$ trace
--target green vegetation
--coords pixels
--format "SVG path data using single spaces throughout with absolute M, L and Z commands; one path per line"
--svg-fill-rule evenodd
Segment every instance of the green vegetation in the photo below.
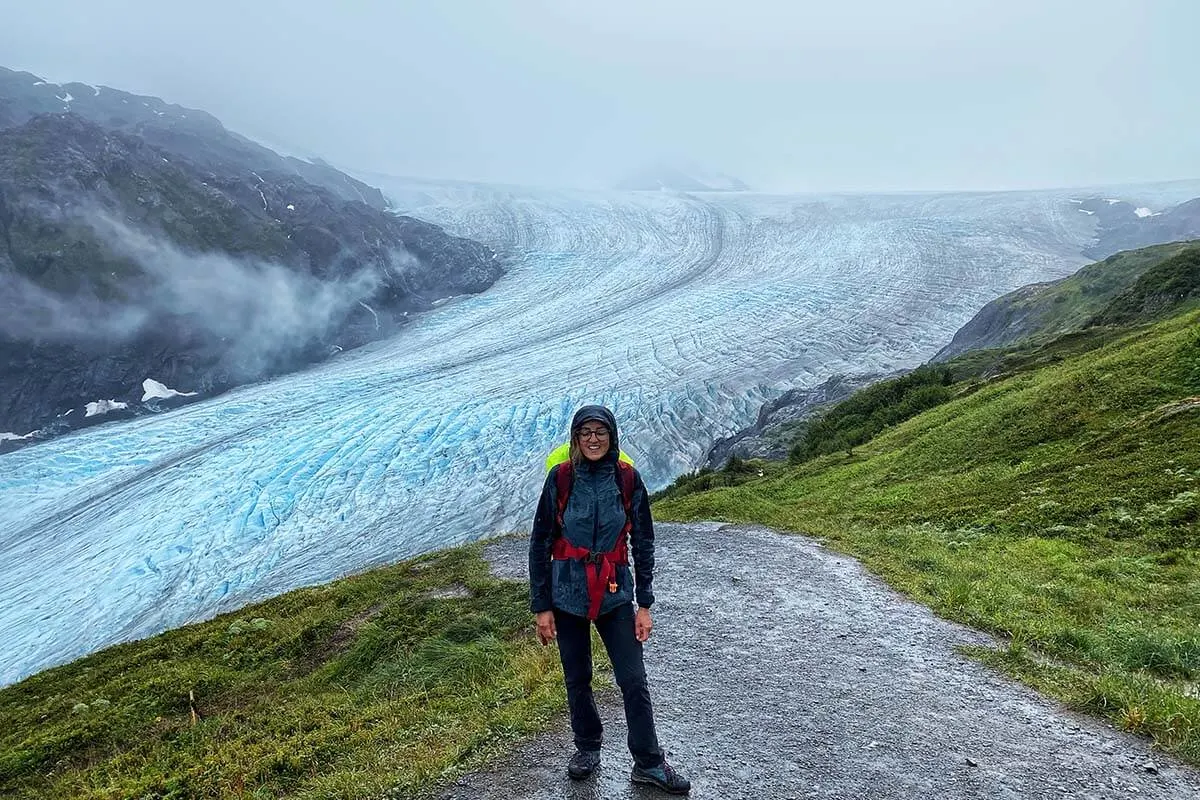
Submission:
M 109 649 L 31 677 L 0 692 L 0 795 L 24 798 L 377 797 L 389 791 L 411 795 L 478 763 L 497 747 L 539 728 L 564 703 L 555 650 L 533 643 L 526 585 L 492 579 L 475 546 L 451 550 L 314 588 L 298 590 L 222 617 Z
M 952 378 L 949 368 L 924 366 L 901 377 L 877 383 L 857 392 L 805 426 L 801 436 L 790 452 L 790 462 L 799 463 L 821 455 L 844 451 L 851 454 L 853 448 L 871 439 L 882 430 L 950 399 Z
M 1141 276 L 1164 261 L 1186 252 L 1199 253 L 1200 245 L 1193 243 L 1171 243 L 1122 252 L 1098 262 L 1085 266 L 1069 277 L 1049 284 L 1037 285 L 1037 290 L 1022 289 L 1013 294 L 1012 308 L 1016 311 L 1028 315 L 1037 322 L 1037 328 L 1028 333 L 1046 336 L 1055 336 L 1084 327 L 1114 299 Z
M 756 459 L 743 459 L 735 455 L 730 457 L 725 466 L 718 470 L 707 467 L 682 475 L 668 487 L 651 495 L 652 502 L 673 497 L 685 495 L 720 487 L 734 486 L 778 472 L 781 468 L 780 463 Z
M 1162 317 L 1166 313 L 1171 313 L 1181 305 L 1200 298 L 1200 246 L 1194 246 L 1184 250 L 1147 270 L 1127 289 L 1114 298 L 1112 302 L 1090 322 L 1095 325 L 1129 325 Z
M 1069 277 L 1053 282 L 1025 286 L 990 303 L 982 314 L 986 321 L 981 331 L 975 320 L 959 333 L 967 335 L 967 341 L 959 346 L 968 350 L 980 349 L 986 341 L 991 347 L 1003 347 L 1025 340 L 1041 343 L 1088 326 L 1118 297 L 1144 276 L 1164 262 L 1182 254 L 1200 252 L 1200 243 L 1180 242 L 1154 246 L 1118 253 L 1102 261 L 1085 266 Z
M 654 496 L 658 519 L 753 522 L 818 535 L 942 615 L 1000 635 L 1008 642 L 1003 649 L 972 648 L 971 654 L 1078 708 L 1100 713 L 1200 765 L 1200 311 L 1193 308 L 1200 280 L 1200 248 L 1169 245 L 1102 261 L 1083 282 L 1053 284 L 1088 299 L 1056 302 L 1060 335 L 1042 334 L 1011 347 L 966 353 L 951 361 L 868 387 L 814 419 L 788 428 L 798 437 L 788 464 L 734 458 L 722 469 L 693 472 Z M 564 706 L 555 652 L 533 642 L 525 585 L 492 579 L 476 548 L 467 546 L 288 594 L 212 620 L 103 651 L 0 690 L 0 794 L 16 797 L 150 798 L 229 797 L 343 798 L 417 793 L 475 766 L 512 740 L 536 730 Z M 1141 278 L 1118 282 L 1112 264 L 1136 264 Z
M 893 585 L 947 617 L 1002 635 L 1012 643 L 1004 650 L 976 654 L 1077 707 L 1104 714 L 1123 727 L 1152 735 L 1161 746 L 1200 764 L 1200 397 L 1200 311 L 1190 310 L 1157 324 L 1130 330 L 1097 329 L 1007 355 L 1013 373 L 990 379 L 972 377 L 952 387 L 957 397 L 887 429 L 849 454 L 844 449 L 729 487 L 698 493 L 674 492 L 655 507 L 659 519 L 755 522 L 816 535 L 859 559 Z

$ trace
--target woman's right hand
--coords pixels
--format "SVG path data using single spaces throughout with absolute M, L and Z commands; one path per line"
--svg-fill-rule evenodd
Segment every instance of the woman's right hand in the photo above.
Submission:
M 547 645 L 556 638 L 556 628 L 553 611 L 544 611 L 536 614 L 536 618 L 537 634 L 542 644 Z

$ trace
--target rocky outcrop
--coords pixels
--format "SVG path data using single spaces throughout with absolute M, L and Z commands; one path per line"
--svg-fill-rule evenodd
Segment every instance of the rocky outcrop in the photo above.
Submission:
M 704 467 L 719 469 L 733 456 L 774 460 L 786 459 L 795 439 L 803 431 L 803 423 L 828 407 L 845 399 L 858 390 L 890 376 L 886 374 L 861 374 L 857 375 L 837 375 L 812 388 L 791 390 L 761 407 L 755 424 L 715 443 L 706 456 Z
M 0 384 L 0 433 L 34 437 L 0 441 L 0 449 L 115 416 L 144 413 L 186 400 L 148 397 L 142 383 L 149 378 L 194 398 L 298 368 L 395 331 L 407 315 L 448 297 L 487 289 L 503 271 L 496 253 L 479 243 L 449 235 L 433 224 L 385 212 L 306 180 L 293 169 L 246 169 L 224 162 L 214 171 L 154 142 L 152 137 L 106 128 L 73 112 L 38 115 L 0 132 Z M 3 119 L 12 120 L 13 103 L 6 104 Z

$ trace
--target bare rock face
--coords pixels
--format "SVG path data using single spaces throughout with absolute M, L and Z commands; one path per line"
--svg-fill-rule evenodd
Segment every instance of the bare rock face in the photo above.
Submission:
M 34 76 L 0 70 L 0 385 L 0 431 L 30 438 L 0 440 L 0 450 L 116 416 L 142 414 L 302 367 L 394 332 L 408 316 L 448 297 L 486 290 L 503 272 L 497 254 L 477 242 L 449 235 L 436 225 L 380 210 L 383 203 L 332 168 L 300 167 L 228 132 L 210 116 L 173 107 L 102 88 L 36 85 Z M 178 391 L 165 399 L 144 389 L 147 378 Z M 31 114 L 57 102 L 51 113 Z

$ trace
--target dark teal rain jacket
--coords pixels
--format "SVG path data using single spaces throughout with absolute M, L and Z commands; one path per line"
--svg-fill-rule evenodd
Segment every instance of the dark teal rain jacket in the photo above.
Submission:
M 545 481 L 533 523 L 529 554 L 531 610 L 535 613 L 555 609 L 586 618 L 589 604 L 586 571 L 589 566 L 578 560 L 552 561 L 551 555 L 554 538 L 562 534 L 573 544 L 593 552 L 608 552 L 614 548 L 627 519 L 616 477 L 619 441 L 615 417 L 603 406 L 586 406 L 576 413 L 571 426 L 572 434 L 587 421 L 602 421 L 610 430 L 610 449 L 602 460 L 595 463 L 585 458 L 576 469 L 560 532 L 558 528 L 556 474 L 561 465 L 552 468 Z M 648 495 L 640 475 L 635 472 L 632 502 L 631 553 L 636 579 L 627 565 L 617 567 L 617 593 L 606 592 L 599 611 L 603 614 L 635 599 L 639 606 L 648 608 L 653 605 L 654 535 Z

